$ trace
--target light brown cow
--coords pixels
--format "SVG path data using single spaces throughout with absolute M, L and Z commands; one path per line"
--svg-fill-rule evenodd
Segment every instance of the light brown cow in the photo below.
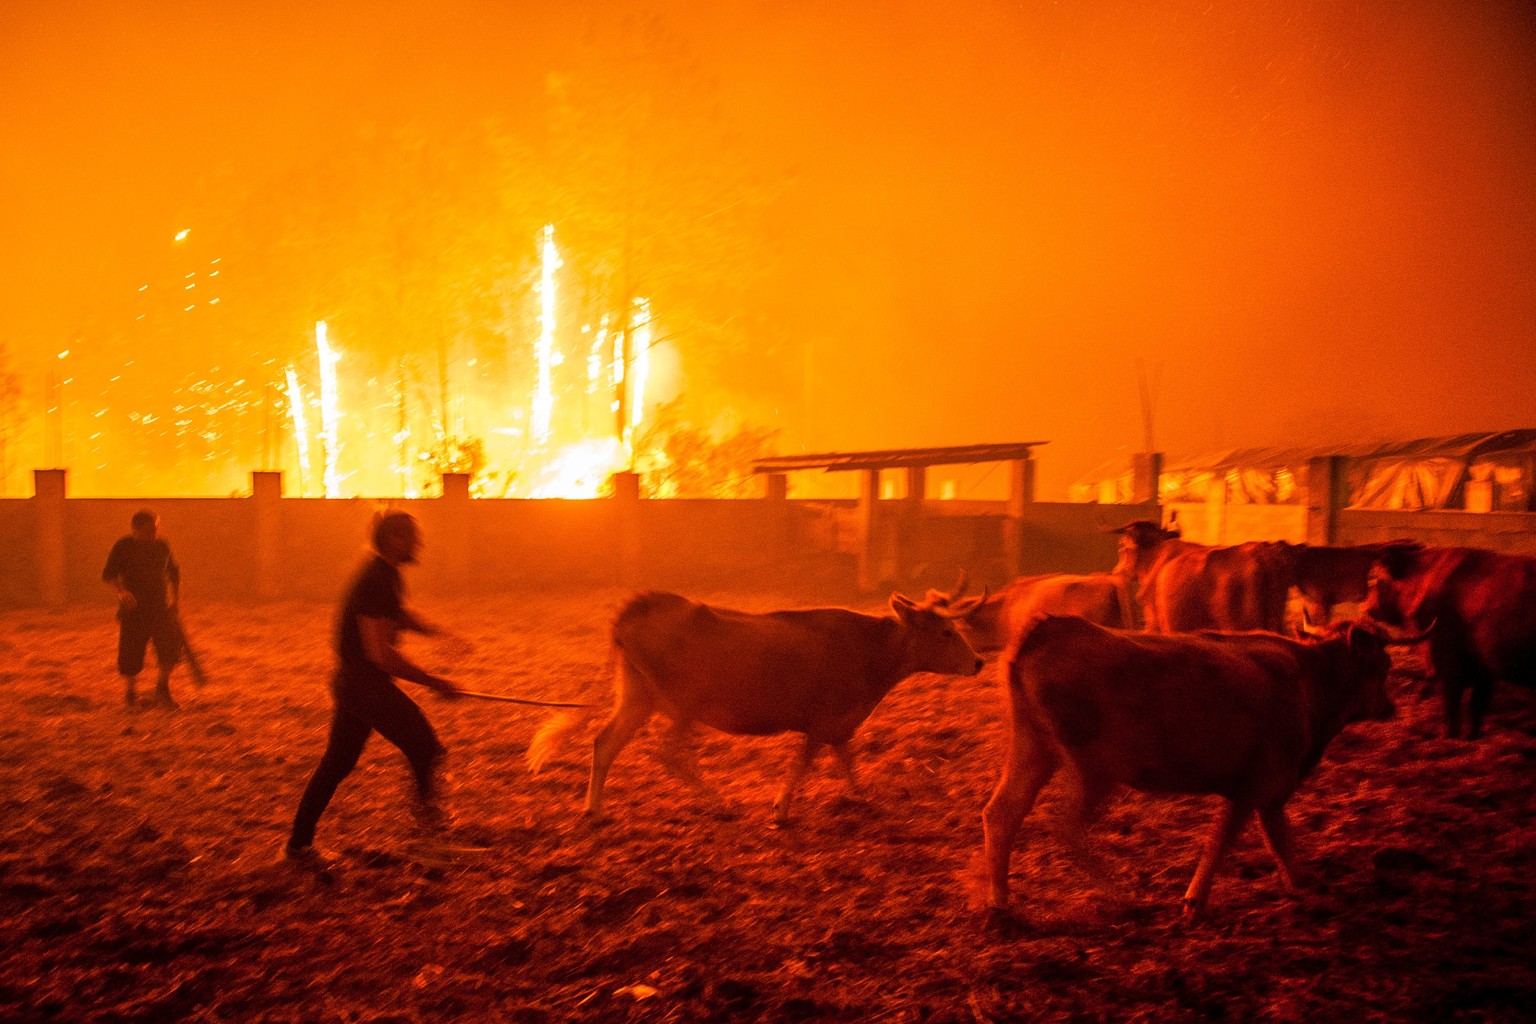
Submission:
M 1390 665 L 1381 636 L 1366 627 L 1343 623 L 1325 637 L 1294 640 L 1264 632 L 1157 635 L 1109 630 L 1075 617 L 1042 620 L 1003 656 L 1011 723 L 1003 774 L 983 814 L 990 904 L 1006 909 L 1010 855 L 1021 824 L 1044 785 L 1063 763 L 1070 767 L 1077 791 L 1065 838 L 1080 849 L 1084 830 L 1113 791 L 1121 785 L 1152 793 L 1218 794 L 1226 799 L 1184 898 L 1185 916 L 1197 916 L 1206 902 L 1215 870 L 1255 810 L 1287 885 L 1296 885 L 1297 871 L 1285 803 L 1317 764 L 1330 740 L 1349 722 L 1390 718 L 1395 710 L 1383 687 Z
M 1121 534 L 1120 555 L 1114 572 L 1132 581 L 1131 585 L 1148 631 L 1162 633 L 1185 632 L 1199 629 L 1280 631 L 1284 628 L 1285 604 L 1296 572 L 1290 546 L 1282 542 L 1250 542 L 1228 547 L 1213 547 L 1182 540 L 1177 533 L 1166 531 L 1149 521 L 1135 521 L 1113 532 Z
M 1124 578 L 1112 573 L 1052 574 L 1020 577 L 988 597 L 962 599 L 965 578 L 949 595 L 932 589 L 925 599 L 937 608 L 950 608 L 958 613 L 956 623 L 961 633 L 978 653 L 987 654 L 1003 650 L 1011 639 L 1031 623 L 1046 615 L 1075 615 L 1112 628 L 1134 628 L 1133 611 Z
M 588 815 L 602 815 L 607 772 L 618 753 L 658 710 L 673 722 L 662 751 L 663 764 L 709 802 L 719 806 L 722 798 L 700 776 L 687 740 L 695 722 L 735 735 L 763 735 L 798 731 L 806 736 L 775 804 L 776 823 L 787 823 L 791 802 L 822 744 L 832 746 L 849 790 L 856 789 L 849 739 L 894 685 L 917 672 L 975 675 L 983 664 L 943 611 L 894 593 L 889 616 L 869 615 L 842 608 L 822 608 L 754 614 L 710 606 L 670 593 L 646 593 L 629 600 L 616 617 L 611 636 L 617 663 L 617 710 L 595 739 L 586 807 Z M 528 750 L 529 764 L 536 770 L 571 719 L 542 729 Z

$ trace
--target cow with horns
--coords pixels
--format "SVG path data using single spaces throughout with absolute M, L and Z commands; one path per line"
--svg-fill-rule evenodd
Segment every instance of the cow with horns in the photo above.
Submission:
M 1143 519 L 1111 531 L 1120 535 L 1120 554 L 1113 574 L 1129 580 L 1147 631 L 1161 633 L 1184 632 L 1201 629 L 1282 631 L 1287 597 L 1296 573 L 1291 545 L 1281 542 L 1250 542 L 1228 547 L 1213 547 L 1183 540 L 1179 534 Z
M 787 824 L 792 800 L 822 745 L 831 746 L 849 790 L 857 789 L 849 740 L 894 685 L 919 672 L 974 676 L 983 664 L 951 621 L 972 607 L 946 608 L 892 594 L 889 616 L 871 615 L 837 607 L 750 613 L 712 606 L 670 593 L 644 593 L 633 598 L 619 611 L 612 628 L 612 655 L 617 664 L 617 707 L 595 739 L 585 810 L 592 817 L 602 816 L 606 778 L 615 757 L 657 711 L 672 721 L 661 752 L 662 764 L 711 804 L 721 806 L 720 795 L 701 777 L 687 741 L 696 723 L 736 735 L 803 734 L 804 738 L 774 806 L 776 824 Z M 541 729 L 528 749 L 528 764 L 536 772 L 563 736 L 581 719 L 563 715 Z
M 1468 739 L 1479 738 L 1495 681 L 1501 680 L 1529 686 L 1536 685 L 1536 558 L 1472 548 L 1399 546 L 1384 552 L 1370 579 L 1365 613 L 1388 625 L 1420 628 L 1426 620 L 1438 623 L 1429 644 L 1431 666 L 1442 687 L 1446 736 L 1460 736 L 1462 699 L 1469 692 Z

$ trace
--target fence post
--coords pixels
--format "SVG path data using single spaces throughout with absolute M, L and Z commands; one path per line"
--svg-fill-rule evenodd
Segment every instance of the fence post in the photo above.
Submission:
M 45 605 L 57 606 L 66 603 L 68 597 L 65 520 L 65 502 L 67 491 L 67 469 L 62 469 L 34 470 L 34 498 L 35 546 L 37 561 L 38 595 Z
M 252 471 L 251 476 L 255 542 L 255 594 L 262 599 L 273 599 L 279 597 L 280 551 L 279 502 L 282 496 L 282 473 L 278 471 Z
M 1338 511 L 1348 504 L 1347 483 L 1347 457 L 1334 455 L 1309 458 L 1307 465 L 1306 517 L 1306 542 L 1310 545 L 1333 545 L 1338 538 Z

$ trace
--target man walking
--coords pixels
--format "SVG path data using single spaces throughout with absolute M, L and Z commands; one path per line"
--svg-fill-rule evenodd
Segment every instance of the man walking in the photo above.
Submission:
M 459 691 L 452 683 L 413 664 L 397 647 L 396 638 L 401 629 L 439 636 L 445 632 L 404 605 L 401 566 L 415 563 L 422 543 L 417 521 L 407 513 L 390 509 L 375 516 L 372 531 L 372 555 L 350 585 L 341 610 L 336 632 L 337 668 L 330 684 L 334 707 L 327 747 L 301 798 L 284 854 L 288 860 L 320 866 L 328 859 L 312 846 L 317 823 L 341 781 L 353 770 L 369 736 L 376 730 L 406 755 L 414 776 L 416 819 L 430 839 L 436 839 L 446 823 L 438 802 L 440 773 L 445 750 L 423 712 L 393 681 L 401 679 L 428 687 L 445 697 L 456 697 Z
M 110 551 L 101 579 L 115 590 L 118 602 L 119 638 L 117 664 L 125 683 L 125 702 L 131 709 L 137 701 L 136 680 L 143 668 L 147 645 L 153 641 L 157 659 L 156 705 L 173 709 L 177 706 L 169 691 L 169 678 L 181 655 L 181 632 L 176 618 L 179 599 L 180 569 L 166 541 L 158 536 L 159 517 L 150 509 L 141 509 L 131 517 L 131 533 L 119 539 Z

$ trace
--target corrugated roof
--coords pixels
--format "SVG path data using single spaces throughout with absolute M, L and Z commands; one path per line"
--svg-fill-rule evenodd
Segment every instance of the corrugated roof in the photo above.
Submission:
M 943 447 L 892 449 L 855 452 L 834 452 L 772 457 L 753 460 L 754 473 L 779 473 L 797 470 L 821 469 L 830 472 L 839 471 L 979 463 L 1030 458 L 1032 448 L 1049 443 L 1045 441 Z
M 1164 464 L 1165 471 L 1211 469 L 1252 468 L 1259 469 L 1301 465 L 1311 458 L 1330 456 L 1345 456 L 1359 460 L 1450 458 L 1468 461 L 1495 453 L 1520 452 L 1536 452 L 1536 429 L 1522 429 L 1493 433 L 1471 433 L 1382 443 L 1229 449 L 1191 457 L 1168 458 Z

